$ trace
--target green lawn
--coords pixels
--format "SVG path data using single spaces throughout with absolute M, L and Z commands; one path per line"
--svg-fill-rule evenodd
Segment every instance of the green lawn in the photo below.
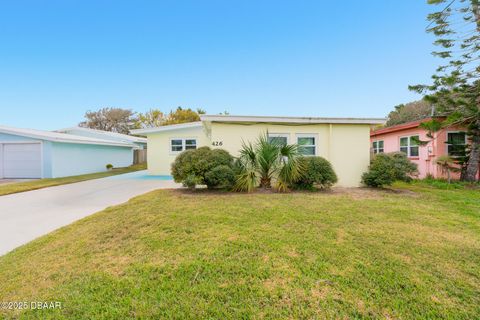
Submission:
M 49 187 L 67 184 L 106 177 L 120 174 L 132 172 L 146 169 L 146 164 L 140 164 L 138 165 L 133 165 L 129 167 L 121 168 L 116 168 L 112 170 L 103 172 L 82 175 L 65 177 L 59 178 L 51 178 L 35 180 L 23 182 L 12 183 L 4 184 L 0 184 L 0 196 L 10 194 L 34 190 Z
M 480 313 L 480 191 L 460 189 L 447 190 L 433 189 L 421 183 L 396 185 L 399 191 L 343 190 L 328 193 L 254 194 L 238 194 L 160 190 L 136 198 L 123 205 L 112 207 L 39 239 L 0 258 L 0 301 L 62 301 L 62 309 L 48 310 L 2 311 L 5 318 L 21 317 L 25 319 L 151 319 L 172 318 L 183 319 L 298 318 L 461 319 L 476 319 Z

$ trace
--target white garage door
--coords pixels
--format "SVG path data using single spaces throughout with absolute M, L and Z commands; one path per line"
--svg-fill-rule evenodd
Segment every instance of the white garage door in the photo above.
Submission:
M 3 178 L 41 178 L 42 167 L 41 150 L 41 143 L 16 143 L 14 144 L 3 144 Z

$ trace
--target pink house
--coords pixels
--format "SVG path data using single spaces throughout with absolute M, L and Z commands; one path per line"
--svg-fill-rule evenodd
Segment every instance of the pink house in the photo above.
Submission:
M 385 152 L 385 153 L 402 151 L 406 153 L 410 160 L 418 165 L 419 178 L 424 178 L 429 175 L 438 178 L 444 178 L 445 176 L 441 169 L 435 162 L 437 157 L 443 155 L 458 156 L 465 147 L 467 143 L 467 137 L 464 128 L 458 127 L 449 127 L 433 133 L 433 139 L 427 136 L 427 130 L 418 126 L 423 122 L 427 121 L 432 119 L 429 118 L 421 120 L 407 123 L 390 127 L 373 130 L 370 135 L 373 154 Z M 426 145 L 419 145 L 418 140 L 423 141 L 429 141 Z M 458 178 L 459 174 L 453 174 L 453 177 Z

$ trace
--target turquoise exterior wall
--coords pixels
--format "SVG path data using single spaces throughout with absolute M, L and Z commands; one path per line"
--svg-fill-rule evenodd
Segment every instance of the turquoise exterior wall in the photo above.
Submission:
M 52 142 L 52 177 L 58 177 L 76 175 L 106 171 L 106 164 L 111 164 L 115 167 L 127 167 L 133 163 L 132 148 L 128 147 L 110 146 L 83 144 L 65 143 Z
M 111 146 L 84 144 L 54 142 L 8 134 L 0 133 L 0 143 L 25 142 L 42 142 L 42 159 L 43 163 L 42 170 L 42 178 L 52 178 L 92 173 L 106 171 L 106 165 L 110 163 L 115 167 L 126 167 L 132 165 L 133 161 L 133 149 L 129 147 Z
M 43 154 L 43 178 L 53 178 L 52 157 L 52 142 L 48 141 L 43 141 L 43 150 L 42 148 Z
M 42 141 L 42 140 L 26 137 L 14 135 L 2 133 L 0 133 L 0 143 L 3 142 L 12 142 L 19 141 L 17 142 L 34 141 Z

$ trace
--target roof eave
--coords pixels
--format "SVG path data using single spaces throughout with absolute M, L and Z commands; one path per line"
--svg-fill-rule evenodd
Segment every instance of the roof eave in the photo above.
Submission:
M 152 133 L 163 132 L 178 130 L 184 129 L 191 128 L 201 127 L 203 125 L 201 121 L 197 121 L 199 122 L 194 122 L 178 124 L 163 126 L 151 128 L 141 129 L 131 130 L 131 133 L 140 135 L 144 135 Z
M 64 143 L 82 144 L 101 145 L 111 146 L 115 146 L 133 148 L 136 146 L 132 144 L 122 143 L 109 143 L 90 141 L 80 141 L 64 139 L 52 139 L 54 138 L 46 139 L 45 138 L 42 140 L 48 140 L 48 141 Z
M 386 122 L 386 118 L 326 118 L 304 117 L 280 117 L 258 116 L 239 116 L 217 115 L 201 115 L 201 121 L 218 122 L 226 122 L 230 123 L 235 122 L 242 123 L 273 123 L 296 124 L 366 124 L 370 125 L 383 124 Z
M 147 143 L 147 141 L 145 138 L 137 137 L 125 134 L 119 134 L 125 137 L 119 137 L 114 135 L 108 134 L 111 132 L 95 129 L 93 129 L 81 127 L 68 127 L 70 128 L 58 129 L 60 130 L 55 130 L 55 132 L 62 132 L 64 133 L 70 131 L 77 130 L 89 132 L 89 131 L 97 133 L 101 135 L 118 138 L 119 139 L 121 138 L 126 140 L 130 142 L 139 143 Z
M 33 133 L 28 133 L 20 132 L 13 130 L 3 129 L 3 127 L 0 131 L 4 133 L 19 136 L 26 137 L 34 139 L 43 140 L 54 142 L 65 143 L 83 144 L 104 145 L 113 146 L 128 147 L 132 148 L 135 147 L 131 144 L 123 143 L 118 143 L 106 141 L 105 142 L 101 141 L 81 140 L 63 139 L 59 138 L 45 136 Z
M 419 127 L 422 123 L 429 121 L 433 119 L 435 119 L 433 117 L 430 117 L 419 120 L 417 120 L 389 127 L 377 129 L 378 130 L 373 130 L 370 135 L 372 137 L 385 134 L 411 129 Z M 434 117 L 437 119 L 441 120 L 445 117 Z

